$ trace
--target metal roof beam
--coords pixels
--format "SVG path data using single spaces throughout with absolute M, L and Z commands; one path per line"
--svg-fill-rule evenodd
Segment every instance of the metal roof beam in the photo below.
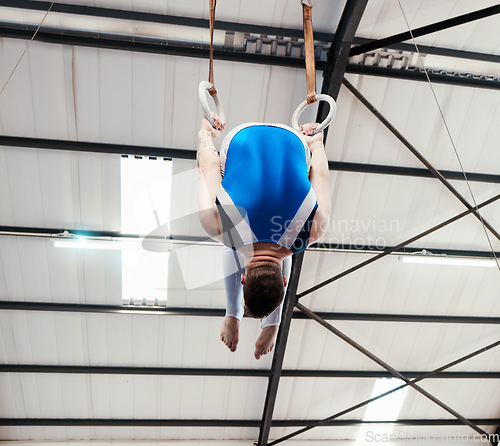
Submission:
M 393 166 L 373 164 L 363 163 L 356 163 L 333 161 L 329 161 L 329 168 L 333 171 L 378 174 L 427 178 L 435 178 L 428 169 L 399 166 Z M 467 179 L 470 181 L 492 183 L 500 184 L 500 175 L 480 173 L 466 172 Z M 459 171 L 439 170 L 441 175 L 448 180 L 466 181 L 463 172 Z
M 116 375 L 140 375 L 163 376 L 215 376 L 265 378 L 269 377 L 270 370 L 264 369 L 240 369 L 206 368 L 159 367 L 95 366 L 55 365 L 20 364 L 0 364 L 0 373 L 10 373 L 65 374 L 93 374 Z M 300 370 L 283 369 L 281 377 L 308 378 L 337 378 L 374 379 L 392 377 L 390 373 L 383 371 L 331 370 Z M 487 372 L 477 371 L 456 371 L 454 372 L 441 372 L 437 375 L 428 376 L 424 379 L 500 379 L 500 371 Z M 418 378 L 431 373 L 424 371 L 402 371 L 401 373 L 410 378 Z
M 143 37 L 139 36 L 76 30 L 72 29 L 43 27 L 37 32 L 36 41 L 54 44 L 79 46 L 158 54 L 200 58 L 209 58 L 209 51 L 207 45 L 190 43 L 185 45 L 163 39 Z M 236 62 L 281 66 L 295 68 L 304 68 L 304 60 L 299 58 L 242 52 L 215 47 L 214 52 L 215 59 Z M 366 66 L 355 64 L 349 64 L 345 67 L 347 73 L 371 75 L 427 82 L 425 74 L 417 71 Z M 430 79 L 436 82 L 452 85 L 467 86 L 476 88 L 499 89 L 499 82 L 491 80 L 465 77 L 449 76 L 429 73 Z M 30 40 L 33 36 L 38 26 L 18 24 L 7 22 L 0 22 L 0 37 Z M 327 65 L 324 61 L 316 60 L 316 66 L 318 70 L 324 70 Z
M 410 39 L 419 37 L 474 21 L 495 15 L 500 13 L 500 5 L 495 5 L 490 7 L 459 16 L 422 27 L 409 31 L 397 34 L 386 38 L 375 40 L 369 43 L 352 48 L 350 52 L 350 56 L 358 55 L 375 49 L 382 48 L 405 41 Z
M 38 302 L 0 300 L 0 311 L 38 311 L 113 314 L 130 314 L 176 316 L 209 317 L 224 317 L 225 309 L 211 308 L 173 307 L 147 307 L 112 305 L 104 305 L 73 303 Z M 349 321 L 382 322 L 432 323 L 469 324 L 500 324 L 500 317 L 490 316 L 462 316 L 440 315 L 369 313 L 329 312 L 316 312 L 320 317 L 326 320 Z M 296 319 L 309 320 L 307 316 L 298 311 L 294 311 L 292 317 Z
M 70 4 L 66 4 L 57 2 L 51 7 L 51 12 L 55 13 L 72 14 L 94 17 L 98 17 L 163 24 L 208 29 L 209 25 L 208 19 L 135 11 Z M 229 31 L 262 34 L 303 39 L 303 29 L 281 28 L 256 24 L 239 23 L 235 22 L 215 20 L 215 29 Z M 17 0 L 0 0 L 0 6 L 31 10 L 47 11 L 53 2 L 47 1 Z M 316 32 L 315 37 L 319 40 L 329 41 L 333 38 L 333 34 L 329 33 Z
M 427 70 L 427 75 L 424 71 L 407 69 L 397 69 L 359 64 L 351 64 L 347 66 L 346 73 L 389 78 L 422 82 L 428 82 L 427 76 L 434 83 L 467 87 L 491 89 L 496 90 L 500 90 L 500 83 L 496 80 L 490 80 L 486 79 L 462 76 L 452 76 L 445 74 L 435 73 L 431 70 Z
M 391 249 L 391 254 L 407 254 L 421 252 L 425 250 L 435 254 L 451 256 L 469 257 L 476 258 L 492 258 L 492 251 L 449 249 L 426 247 L 412 247 L 386 246 L 351 244 L 344 244 L 329 242 L 316 242 L 306 250 L 314 252 L 322 251 L 364 253 L 381 253 Z M 52 240 L 60 239 L 65 240 L 61 235 L 66 231 L 69 235 L 73 235 L 91 238 L 111 238 L 116 240 L 123 239 L 142 239 L 146 237 L 154 238 L 153 236 L 140 234 L 128 234 L 115 231 L 102 231 L 64 228 L 42 228 L 38 227 L 0 226 L 0 236 L 12 236 L 27 237 L 48 238 Z M 158 240 L 167 241 L 178 242 L 182 244 L 192 244 L 194 245 L 208 243 L 218 244 L 207 236 L 182 235 L 178 234 L 162 234 L 157 236 Z M 495 252 L 495 256 L 500 258 L 500 252 Z
M 290 329 L 293 311 L 297 298 L 296 299 L 298 284 L 304 255 L 303 251 L 293 256 L 292 265 L 288 286 L 285 298 L 285 303 L 282 312 L 282 318 L 277 337 L 275 347 L 269 378 L 264 405 L 262 418 L 259 424 L 259 436 L 257 446 L 262 446 L 266 445 L 268 440 L 270 429 L 273 424 L 273 415 L 284 358 L 287 341 Z
M 201 28 L 208 29 L 208 20 L 196 18 L 123 10 L 82 5 L 66 4 L 57 2 L 52 7 L 51 12 L 97 17 L 136 21 Z M 215 28 L 219 30 L 259 34 L 303 39 L 303 29 L 282 28 L 252 24 L 215 20 Z M 445 48 L 419 45 L 420 50 L 425 53 L 465 59 L 480 60 L 494 62 L 500 62 L 500 55 L 488 54 Z M 47 11 L 52 2 L 44 1 L 22 0 L 0 0 L 0 6 L 31 10 Z M 316 40 L 331 42 L 334 37 L 333 33 L 316 32 L 314 34 Z M 398 43 L 387 46 L 391 48 L 406 51 L 414 51 L 414 46 L 410 44 Z M 353 43 L 359 46 L 374 42 L 370 39 L 355 37 Z
M 196 150 L 135 145 L 127 145 L 78 141 L 23 137 L 0 135 L 0 146 L 70 151 L 124 155 L 134 155 L 176 159 L 183 159 L 196 160 Z M 432 174 L 428 169 L 399 166 L 392 166 L 362 163 L 355 163 L 335 161 L 329 161 L 329 168 L 333 171 L 382 174 L 387 175 L 394 175 L 416 177 L 434 178 Z M 489 183 L 500 183 L 500 175 L 483 173 L 466 172 L 468 180 Z M 465 181 L 464 172 L 441 170 L 439 172 L 448 180 Z
M 261 420 L 197 419 L 95 419 L 73 418 L 0 418 L 0 426 L 57 426 L 62 427 L 81 426 L 146 427 L 258 427 Z M 389 424 L 403 426 L 456 426 L 461 424 L 458 420 L 450 419 L 407 419 L 380 421 L 367 421 L 359 419 L 348 419 L 346 420 L 334 420 L 325 426 L 330 427 L 350 426 L 363 425 L 376 425 Z M 315 419 L 305 420 L 290 419 L 292 420 L 273 420 L 272 427 L 297 427 L 320 421 Z M 470 420 L 476 424 L 484 426 L 495 426 L 500 424 L 500 418 L 481 418 Z

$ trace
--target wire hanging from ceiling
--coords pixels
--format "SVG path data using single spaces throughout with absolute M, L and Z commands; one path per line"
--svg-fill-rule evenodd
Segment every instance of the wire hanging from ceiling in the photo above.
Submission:
M 55 2 L 53 1 L 48 9 L 45 13 L 45 14 L 30 40 L 27 44 L 25 49 L 10 74 L 5 83 L 0 91 L 0 96 L 2 95 L 5 89 L 12 77 L 18 67 L 20 63 L 24 57 L 32 42 L 35 38 L 37 34 L 44 22 L 48 14 L 51 10 Z
M 492 242 L 485 225 L 482 215 L 478 209 L 478 205 L 465 170 L 456 145 L 445 117 L 441 106 L 436 94 L 434 87 L 424 63 L 423 58 L 418 46 L 401 3 L 401 0 L 397 0 L 408 30 L 411 36 L 412 42 L 417 52 L 417 57 L 420 62 L 438 109 L 442 120 L 461 170 L 465 180 L 475 208 L 480 218 L 493 258 L 495 259 L 498 270 L 500 271 L 500 262 L 496 255 Z

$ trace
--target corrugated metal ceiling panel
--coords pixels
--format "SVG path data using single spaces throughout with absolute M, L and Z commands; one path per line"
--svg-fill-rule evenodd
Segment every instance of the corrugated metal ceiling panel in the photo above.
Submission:
M 241 324 L 240 345 L 234 355 L 223 345 L 218 336 L 221 322 L 220 318 L 115 315 L 15 312 L 4 311 L 1 315 L 2 362 L 12 364 L 92 365 L 100 366 L 240 368 L 268 369 L 272 358 L 268 355 L 258 362 L 252 357 L 253 345 L 259 332 L 258 321 L 244 319 Z M 419 323 L 359 322 L 333 321 L 332 324 L 399 370 L 432 370 L 497 341 L 496 325 Z M 293 320 L 284 367 L 288 369 L 356 370 L 381 370 L 375 364 L 313 321 Z M 498 370 L 499 349 L 493 349 L 457 367 L 453 370 Z
M 2 208 L 0 216 L 0 224 L 21 226 L 97 230 L 119 231 L 121 226 L 120 219 L 120 158 L 112 155 L 62 152 L 58 151 L 3 147 L 0 150 L 1 168 L 5 174 L 2 178 L 3 187 L 0 192 L 0 201 Z
M 418 43 L 424 45 L 442 46 L 457 49 L 471 51 L 478 51 L 491 54 L 497 50 L 500 43 L 496 31 L 498 24 L 498 18 L 493 17 L 482 20 L 418 38 Z M 465 0 L 442 2 L 434 2 L 430 0 L 415 2 L 408 0 L 402 0 L 401 5 L 411 28 L 414 29 L 498 4 L 493 0 L 479 0 L 472 3 Z M 403 15 L 397 0 L 377 0 L 368 2 L 366 9 L 357 31 L 357 35 L 377 39 L 408 31 Z
M 480 315 L 499 315 L 500 308 L 496 294 L 499 272 L 496 268 L 465 267 L 457 266 L 404 264 L 398 261 L 397 256 L 389 256 L 323 287 L 313 293 L 314 310 L 320 311 L 402 313 L 421 314 Z M 305 261 L 307 266 L 302 273 L 299 289 L 299 293 L 369 258 L 372 255 L 356 254 L 346 254 L 314 253 L 306 253 Z M 312 297 L 307 296 L 303 298 L 306 305 Z
M 117 305 L 121 303 L 121 251 L 64 249 L 52 247 L 51 240 L 20 237 L 1 237 L 0 242 L 0 254 L 2 258 L 3 273 L 2 287 L 5 291 L 1 298 L 8 300 L 70 302 L 80 303 L 113 304 Z
M 348 79 L 435 168 L 445 170 L 461 170 L 449 136 L 428 83 L 368 76 L 346 75 Z M 498 138 L 500 130 L 496 124 L 500 112 L 498 92 L 473 88 L 444 85 L 433 83 L 433 87 L 464 168 L 468 172 L 480 172 L 498 174 L 500 162 L 492 161 L 498 158 L 495 142 Z M 333 160 L 416 167 L 425 167 L 346 89 L 342 87 L 338 101 L 338 111 L 329 134 L 327 145 L 328 158 Z

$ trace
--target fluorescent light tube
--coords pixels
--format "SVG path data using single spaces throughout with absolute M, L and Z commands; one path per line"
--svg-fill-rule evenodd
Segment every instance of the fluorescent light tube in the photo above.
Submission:
M 495 259 L 466 258 L 464 257 L 454 257 L 435 255 L 430 255 L 414 254 L 412 255 L 399 255 L 398 258 L 401 262 L 406 263 L 434 264 L 445 265 L 465 266 L 488 267 L 496 267 L 496 263 Z

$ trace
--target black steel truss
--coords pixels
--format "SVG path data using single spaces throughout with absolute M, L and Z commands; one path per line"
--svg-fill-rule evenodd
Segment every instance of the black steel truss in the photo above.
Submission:
M 271 371 L 267 369 L 203 368 L 175 367 L 154 367 L 100 366 L 54 365 L 14 364 L 0 364 L 0 373 L 20 373 L 27 374 L 31 373 L 44 374 L 93 374 L 116 375 L 140 375 L 163 376 L 212 376 L 265 378 L 269 377 Z M 392 377 L 389 372 L 376 370 L 372 371 L 344 370 L 329 370 L 283 369 L 281 377 L 306 378 L 310 377 L 317 378 L 364 378 L 368 379 Z M 500 379 L 500 371 L 487 372 L 471 371 L 442 372 L 428 376 L 430 372 L 422 371 L 402 371 L 401 373 L 410 378 L 441 379 Z
M 361 408 L 371 403 L 423 380 L 435 377 L 442 374 L 446 370 L 500 345 L 500 341 L 496 341 L 467 355 L 446 364 L 424 375 L 421 375 L 410 380 L 406 376 L 407 382 L 381 394 L 374 396 L 367 400 L 363 401 L 324 419 L 319 422 L 312 423 L 305 427 L 284 436 L 270 443 L 269 446 L 272 446 L 304 433 L 316 427 L 325 425 L 330 422 Z M 364 353 L 368 352 L 342 333 L 335 331 L 332 326 L 326 324 L 325 326 L 343 339 L 348 341 L 348 343 Z M 325 322 L 315 314 L 311 312 L 312 316 L 323 325 Z M 375 357 L 376 362 L 381 361 Z M 394 375 L 394 370 L 390 372 Z M 390 370 L 389 366 L 386 370 Z
M 357 343 L 332 325 L 325 321 L 306 307 L 299 303 L 296 304 L 298 308 L 312 319 L 343 340 L 367 357 L 388 371 L 395 377 L 402 380 L 408 385 L 434 403 L 452 415 L 458 420 L 467 425 L 480 434 L 483 435 L 488 434 L 475 423 L 469 420 L 421 387 L 415 384 L 415 380 L 410 380 L 381 359 Z
M 55 150 L 122 155 L 133 155 L 173 159 L 181 159 L 196 160 L 196 150 L 187 149 L 155 147 L 151 146 L 127 145 L 81 141 L 62 140 L 0 135 L 0 146 Z M 329 168 L 333 171 L 377 174 L 429 178 L 435 178 L 433 174 L 427 169 L 399 166 L 392 166 L 362 163 L 357 163 L 334 161 L 329 161 Z M 467 180 L 472 181 L 500 184 L 500 175 L 484 173 L 466 172 Z M 465 181 L 464 172 L 443 170 L 438 171 L 447 180 Z
M 129 314 L 200 317 L 224 317 L 225 309 L 209 308 L 140 306 L 104 305 L 72 303 L 38 302 L 14 301 L 0 300 L 0 310 L 27 311 L 68 312 L 107 314 Z M 500 324 L 500 317 L 486 316 L 465 316 L 433 315 L 378 313 L 317 312 L 317 314 L 325 320 L 348 321 L 383 322 L 424 323 L 469 324 Z M 295 310 L 292 314 L 292 319 L 309 319 L 304 314 Z
M 47 43 L 141 52 L 201 58 L 209 58 L 209 51 L 207 45 L 199 44 L 182 44 L 161 39 L 137 36 L 58 28 L 43 27 L 37 33 L 36 40 Z M 214 48 L 214 55 L 216 59 L 237 62 L 252 63 L 299 68 L 303 68 L 305 63 L 302 59 L 283 56 L 268 55 L 259 53 L 238 52 L 230 48 Z M 346 64 L 346 73 L 360 74 L 421 81 L 427 81 L 425 74 L 419 71 L 394 69 L 354 64 Z M 500 89 L 500 82 L 481 78 L 450 76 L 433 73 L 427 73 L 432 81 L 452 85 L 491 89 Z M 14 38 L 28 40 L 32 38 L 38 26 L 4 22 L 0 22 L 0 37 Z M 158 23 L 179 22 L 185 20 L 195 26 L 200 26 L 204 20 L 167 16 L 160 16 Z M 490 60 L 496 56 L 465 52 L 455 52 L 453 57 L 464 57 L 480 60 Z M 135 14 L 139 17 L 142 13 L 101 8 L 80 7 L 99 10 L 104 9 L 103 16 L 108 16 L 106 11 L 118 11 L 117 16 Z M 431 48 L 427 50 L 433 54 L 437 53 L 450 54 L 453 50 Z M 267 30 L 283 34 L 293 34 L 298 30 L 277 29 Z M 321 60 L 317 60 L 316 65 L 319 70 L 327 69 L 327 64 Z M 230 24 L 225 26 L 236 28 L 238 24 Z M 251 29 L 255 25 L 239 25 Z M 76 5 L 62 5 L 71 9 Z M 256 26 L 251 32 L 263 27 Z M 397 44 L 397 49 L 402 48 L 402 44 Z M 146 16 L 159 16 L 145 13 Z M 428 48 L 421 47 L 422 52 Z M 406 46 L 406 50 L 414 50 Z
M 112 18 L 116 19 L 147 22 L 171 25 L 204 28 L 208 28 L 208 20 L 189 17 L 167 15 L 134 11 L 60 3 L 52 5 L 51 11 L 56 13 L 73 14 L 84 16 Z M 263 26 L 259 24 L 250 24 L 216 20 L 215 29 L 233 32 L 254 33 L 264 35 L 303 39 L 303 29 L 297 29 Z M 500 56 L 469 51 L 455 50 L 454 49 L 419 45 L 420 50 L 426 54 L 432 54 L 458 58 L 496 62 L 500 62 Z M 47 11 L 51 5 L 51 2 L 45 1 L 21 0 L 0 0 L 0 6 L 30 10 Z M 399 43 L 392 43 L 385 47 L 405 51 L 413 51 L 415 47 L 411 44 Z M 314 35 L 316 40 L 330 42 L 334 40 L 334 34 L 315 31 Z M 359 37 L 355 37 L 353 42 L 357 47 L 373 44 L 373 40 Z
M 243 420 L 193 419 L 86 419 L 78 418 L 74 419 L 68 418 L 61 419 L 57 418 L 0 418 L 0 426 L 56 426 L 63 427 L 76 426 L 83 427 L 88 426 L 95 427 L 99 426 L 122 427 L 256 427 L 260 426 L 260 420 Z M 334 420 L 326 425 L 332 427 L 366 425 L 373 425 L 392 424 L 402 426 L 456 426 L 461 424 L 458 420 L 450 419 L 402 419 L 395 421 L 368 421 L 357 419 L 349 419 L 345 420 Z M 312 419 L 310 420 L 272 420 L 272 427 L 298 427 L 320 421 Z M 470 419 L 475 424 L 483 426 L 494 426 L 500 424 L 500 418 Z

